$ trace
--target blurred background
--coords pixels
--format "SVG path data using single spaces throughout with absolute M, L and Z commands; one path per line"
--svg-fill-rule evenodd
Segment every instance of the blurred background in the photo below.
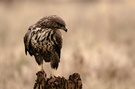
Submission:
M 83 82 L 83 89 L 135 89 L 135 0 L 0 0 L 0 89 L 33 89 L 34 84 L 36 77 L 36 72 L 39 71 L 39 67 L 35 61 L 34 57 L 26 56 L 24 50 L 23 38 L 29 26 L 33 24 L 43 17 L 49 15 L 57 15 L 64 19 L 67 25 L 68 31 L 67 33 L 63 32 L 63 46 L 61 55 L 61 61 L 58 69 L 55 73 L 56 76 L 63 76 L 67 79 L 70 74 L 72 74 L 76 72 L 80 74 Z M 50 63 L 44 63 L 44 68 L 49 78 L 50 75 Z

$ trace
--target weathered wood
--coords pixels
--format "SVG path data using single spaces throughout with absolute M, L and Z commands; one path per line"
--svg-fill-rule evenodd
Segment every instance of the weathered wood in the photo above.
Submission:
M 75 73 L 69 76 L 69 79 L 67 79 L 63 77 L 57 76 L 59 77 L 51 78 L 53 77 L 47 78 L 47 77 L 46 73 L 43 71 L 39 71 L 37 74 L 36 72 L 37 78 L 36 82 L 35 80 L 34 88 L 32 89 L 82 89 L 82 82 L 79 74 L 77 73 Z

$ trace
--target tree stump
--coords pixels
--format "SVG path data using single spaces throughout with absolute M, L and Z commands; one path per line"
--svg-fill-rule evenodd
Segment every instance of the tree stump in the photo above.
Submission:
M 43 71 L 39 71 L 37 74 L 36 72 L 37 78 L 35 82 L 34 87 L 33 89 L 82 89 L 82 82 L 79 74 L 77 73 L 73 73 L 75 74 L 70 75 L 68 81 L 66 78 L 58 76 L 58 77 L 55 76 L 54 78 L 50 77 L 51 78 L 47 78 L 47 76 L 45 72 Z

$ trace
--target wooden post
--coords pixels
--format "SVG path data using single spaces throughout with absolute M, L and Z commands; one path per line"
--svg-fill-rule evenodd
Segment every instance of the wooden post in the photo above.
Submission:
M 58 77 L 53 78 L 49 77 L 51 78 L 47 78 L 47 76 L 45 72 L 43 71 L 39 71 L 37 74 L 36 72 L 37 78 L 35 82 L 34 87 L 33 89 L 82 89 L 82 82 L 79 74 L 77 73 L 73 73 L 75 74 L 70 75 L 68 80 L 63 77 L 58 76 Z

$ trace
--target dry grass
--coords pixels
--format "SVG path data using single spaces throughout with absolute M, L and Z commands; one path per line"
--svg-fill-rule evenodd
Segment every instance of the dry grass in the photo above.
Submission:
M 91 2 L 84 3 L 80 0 L 57 2 L 45 2 L 29 1 L 25 0 L 25 1 L 10 4 L 6 4 L 2 2 L 0 4 L 0 65 L 0 89 L 32 89 L 36 76 L 35 74 L 39 69 L 33 57 L 27 56 L 24 53 L 23 37 L 29 26 L 34 23 L 42 17 L 47 15 L 54 14 L 58 15 L 64 19 L 67 23 L 67 27 L 69 30 L 67 34 L 63 32 L 64 38 L 64 42 L 62 52 L 61 62 L 56 75 L 68 77 L 68 75 L 74 72 L 80 73 L 83 80 L 83 89 L 134 89 L 135 87 L 135 42 L 135 1 L 131 0 L 130 1 L 122 0 L 115 0 L 113 3 L 113 0 L 105 0 L 94 2 L 94 0 L 91 0 Z M 45 63 L 44 64 L 44 68 L 49 76 L 50 70 L 50 65 Z

